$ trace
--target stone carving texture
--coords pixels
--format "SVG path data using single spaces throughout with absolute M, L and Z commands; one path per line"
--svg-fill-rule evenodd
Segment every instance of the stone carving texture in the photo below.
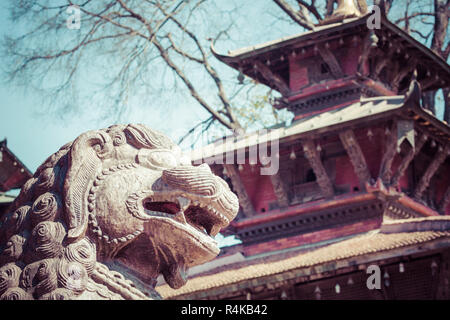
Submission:
M 171 287 L 178 288 L 186 283 L 186 268 L 212 260 L 220 252 L 213 237 L 236 216 L 239 206 L 238 200 L 223 180 L 213 174 L 207 165 L 195 167 L 182 157 L 181 150 L 165 135 L 141 125 L 117 125 L 106 129 L 84 133 L 74 141 L 64 146 L 44 162 L 25 186 L 0 223 L 0 299 L 143 299 L 160 298 L 154 289 L 157 276 L 162 274 Z

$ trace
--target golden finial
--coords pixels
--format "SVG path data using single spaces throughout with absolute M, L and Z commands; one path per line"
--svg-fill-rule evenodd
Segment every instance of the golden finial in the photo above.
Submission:
M 359 17 L 367 14 L 368 9 L 367 4 L 365 0 L 335 0 L 338 5 L 336 9 L 322 24 L 327 24 L 339 22 L 343 20 L 348 18 Z

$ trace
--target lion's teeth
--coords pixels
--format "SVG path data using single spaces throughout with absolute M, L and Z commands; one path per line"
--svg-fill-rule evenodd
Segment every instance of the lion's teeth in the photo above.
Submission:
M 219 232 L 221 228 L 219 227 L 221 226 L 215 225 L 214 225 L 211 230 L 210 235 L 213 237 L 215 237 Z
M 179 212 L 173 216 L 172 215 L 173 219 L 174 219 L 182 223 L 183 224 L 187 224 L 184 213 L 181 211 Z
M 181 196 L 177 197 L 177 201 L 179 205 L 181 210 L 184 211 L 190 206 L 191 202 L 192 201 L 184 197 L 179 197 Z

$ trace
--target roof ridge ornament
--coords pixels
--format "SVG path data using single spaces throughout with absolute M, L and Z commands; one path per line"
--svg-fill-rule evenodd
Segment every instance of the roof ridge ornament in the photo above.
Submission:
M 368 13 L 368 8 L 366 0 L 335 0 L 338 4 L 337 8 L 333 12 L 333 13 L 322 22 L 321 25 L 335 23 L 343 21 L 345 19 L 359 17 L 363 16 Z

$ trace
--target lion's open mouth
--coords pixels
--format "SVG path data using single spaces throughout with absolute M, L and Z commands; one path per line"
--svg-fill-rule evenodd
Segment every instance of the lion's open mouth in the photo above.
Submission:
M 172 219 L 178 223 L 187 224 L 204 234 L 212 238 L 218 234 L 221 228 L 229 224 L 229 220 L 210 205 L 206 204 L 200 200 L 191 200 L 181 196 L 166 197 L 167 195 L 154 195 L 150 198 L 147 198 L 144 202 L 144 207 L 146 210 L 146 214 L 157 217 L 163 217 Z

